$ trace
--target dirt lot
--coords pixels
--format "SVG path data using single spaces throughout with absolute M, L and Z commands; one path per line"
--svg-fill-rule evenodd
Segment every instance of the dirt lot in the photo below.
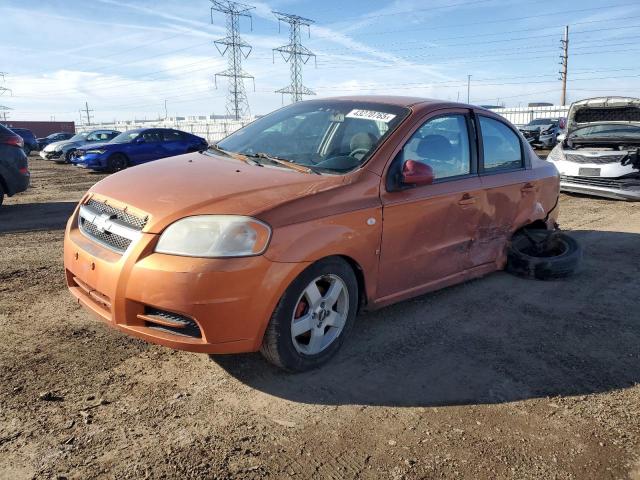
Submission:
M 285 478 L 511 478 L 640 479 L 640 205 L 574 196 L 561 196 L 561 227 L 574 231 L 585 247 L 584 271 L 569 280 L 548 282 L 526 281 L 501 273 L 361 316 L 353 336 L 338 357 L 322 370 L 290 376 L 270 367 L 257 355 L 210 358 L 149 345 L 114 332 L 79 308 L 63 285 L 62 252 L 63 224 L 84 191 L 103 176 L 32 158 L 33 189 L 9 200 L 0 212 L 0 366 L 0 478 Z

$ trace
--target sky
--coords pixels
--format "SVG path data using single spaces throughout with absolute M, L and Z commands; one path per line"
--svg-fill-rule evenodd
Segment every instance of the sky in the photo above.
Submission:
M 269 0 L 250 2 L 252 18 L 241 18 L 241 37 L 253 47 L 242 68 L 256 80 L 245 80 L 251 114 L 265 114 L 291 101 L 274 91 L 290 84 L 289 65 L 271 50 L 288 43 L 288 25 L 279 23 L 272 11 L 296 14 L 316 21 L 302 35 L 303 44 L 317 56 L 303 67 L 303 82 L 320 97 L 360 94 L 396 94 L 467 101 L 467 75 L 471 75 L 469 94 L 471 103 L 518 106 L 533 102 L 560 103 L 561 83 L 558 79 L 561 39 L 565 25 L 570 25 L 568 102 L 601 95 L 640 95 L 640 67 L 636 61 L 639 52 L 640 2 L 636 0 L 588 0 L 561 2 L 550 0 Z M 225 15 L 210 11 L 211 0 L 0 0 L 0 72 L 6 72 L 2 86 L 11 90 L 0 96 L 0 104 L 9 107 L 9 120 L 80 120 L 79 110 L 88 102 L 94 121 L 149 119 L 171 116 L 225 114 L 226 78 L 214 82 L 214 74 L 226 70 L 227 62 L 212 42 L 226 36 Z

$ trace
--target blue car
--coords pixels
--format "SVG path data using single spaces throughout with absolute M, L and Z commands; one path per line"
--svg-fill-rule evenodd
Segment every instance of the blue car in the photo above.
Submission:
M 77 166 L 98 171 L 116 172 L 128 167 L 163 158 L 208 149 L 208 144 L 206 140 L 192 134 L 173 129 L 155 128 L 130 130 L 120 134 L 107 143 L 103 143 L 83 146 L 77 150 L 70 162 Z

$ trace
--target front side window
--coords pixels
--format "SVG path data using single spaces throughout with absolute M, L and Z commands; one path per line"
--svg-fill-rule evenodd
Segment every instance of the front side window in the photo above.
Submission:
M 218 143 L 216 147 L 229 152 L 239 153 L 260 160 L 266 155 L 282 159 L 313 168 L 316 172 L 341 174 L 354 170 L 364 163 L 378 146 L 402 121 L 410 113 L 407 108 L 387 104 L 355 101 L 319 101 L 302 102 L 286 107 L 259 119 Z
M 480 116 L 479 120 L 482 133 L 483 151 L 484 164 L 483 165 L 483 170 L 489 172 L 519 168 L 524 166 L 522 150 L 520 140 L 514 131 L 502 122 L 488 117 Z
M 129 143 L 131 142 L 140 135 L 140 131 L 128 131 L 117 135 L 109 142 L 111 143 L 120 144 L 125 143 Z
M 429 120 L 413 134 L 411 138 L 405 145 L 402 151 L 402 162 L 413 160 L 429 165 L 433 171 L 434 181 L 471 174 L 471 159 L 466 116 L 459 114 L 452 114 L 439 117 Z

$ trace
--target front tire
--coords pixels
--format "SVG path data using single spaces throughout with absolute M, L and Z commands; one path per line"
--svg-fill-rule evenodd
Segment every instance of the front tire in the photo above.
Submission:
M 357 311 L 359 295 L 357 280 L 350 265 L 338 257 L 325 259 L 310 266 L 297 277 L 286 290 L 274 311 L 264 336 L 261 353 L 270 362 L 286 370 L 299 372 L 317 368 L 336 354 L 353 326 Z
M 107 169 L 110 173 L 114 173 L 122 170 L 127 167 L 127 159 L 124 155 L 120 154 L 113 154 L 108 158 L 107 163 Z
M 73 156 L 75 152 L 75 150 L 70 150 L 64 154 L 64 163 L 69 164 L 70 164 Z

